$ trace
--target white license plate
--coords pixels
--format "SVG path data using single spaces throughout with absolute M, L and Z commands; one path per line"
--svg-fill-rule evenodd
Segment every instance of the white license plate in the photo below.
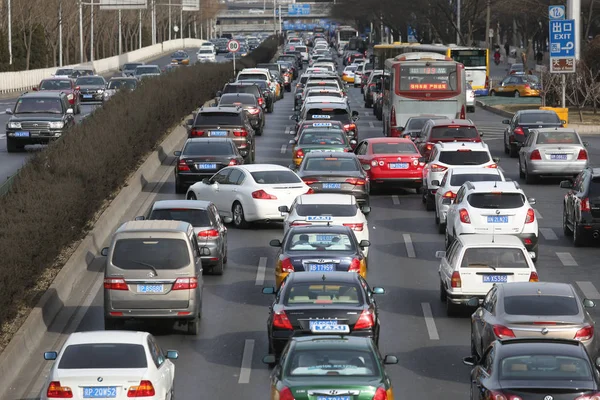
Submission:
M 153 285 L 143 285 L 139 284 L 138 283 L 137 288 L 138 293 L 163 293 L 165 287 L 161 284 Z

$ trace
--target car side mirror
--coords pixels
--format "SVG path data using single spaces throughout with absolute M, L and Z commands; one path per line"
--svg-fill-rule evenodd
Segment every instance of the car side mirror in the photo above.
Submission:
M 369 240 L 361 240 L 359 244 L 360 247 L 362 248 L 366 248 L 370 246 L 371 244 Z
M 350 145 L 354 145 L 353 146 L 357 144 L 357 141 L 355 140 L 350 140 Z
M 357 111 L 352 111 L 352 117 L 357 117 L 359 116 L 359 112 Z
M 281 247 L 282 245 L 281 241 L 277 239 L 274 239 L 270 241 L 269 244 L 271 247 Z
M 223 219 L 224 223 L 228 224 L 232 222 L 233 221 L 231 217 L 223 217 Z
M 388 365 L 393 364 L 398 364 L 398 359 L 396 356 L 390 355 L 386 355 L 384 358 L 384 364 Z
M 6 114 L 11 115 L 13 114 L 13 111 L 9 108 L 8 107 L 5 111 Z
M 365 215 L 370 213 L 371 211 L 371 207 L 369 206 L 362 206 L 361 209 L 362 213 L 365 214 Z
M 288 206 L 284 205 L 278 207 L 278 211 L 280 211 L 282 213 L 289 213 L 289 209 Z
M 479 299 L 476 297 L 471 297 L 466 304 L 467 306 L 472 307 L 479 307 Z
M 264 364 L 268 364 L 271 365 L 276 363 L 276 356 L 272 354 L 270 354 L 263 357 L 262 361 Z
M 136 216 L 135 219 L 135 221 L 141 221 L 145 220 L 145 217 L 143 216 Z
M 44 352 L 44 360 L 51 361 L 56 360 L 57 358 L 57 352 L 55 351 L 51 351 L 47 352 Z
M 475 357 L 471 356 L 467 357 L 464 357 L 463 360 L 463 364 L 469 366 L 474 367 L 476 363 L 475 361 Z
M 359 116 L 354 116 L 350 119 L 354 122 L 356 122 L 360 119 Z
M 108 247 L 104 247 L 103 249 L 102 247 L 101 254 L 101 255 L 106 257 L 108 254 L 109 249 Z
M 584 147 L 589 147 L 589 142 L 583 142 Z
M 510 124 L 510 120 L 508 119 L 504 119 L 503 121 L 502 119 L 502 124 Z
M 203 256 L 209 256 L 211 253 L 209 248 L 205 246 L 202 246 L 200 249 L 200 255 Z
M 293 139 L 292 139 L 287 142 L 291 145 L 295 145 L 296 143 L 297 142 Z
M 174 350 L 168 350 L 166 354 L 166 358 L 169 359 L 174 360 L 178 359 L 179 355 L 178 356 L 178 351 Z
M 594 308 L 596 304 L 595 303 L 594 301 L 586 298 L 583 300 L 583 304 L 585 308 Z
M 216 95 L 215 97 L 220 98 L 222 95 L 222 91 L 218 91 L 217 90 Z
M 438 180 L 432 180 L 431 183 L 432 186 L 440 186 L 440 181 Z
M 38 88 L 37 87 L 33 87 L 32 90 L 33 91 L 38 91 Z
M 207 185 L 211 185 L 211 182 L 209 178 L 204 178 L 202 181 L 202 183 Z
M 498 157 L 494 158 L 493 159 L 493 160 L 495 163 L 499 163 L 500 162 L 500 158 Z
M 272 295 L 276 293 L 276 291 L 274 287 L 263 287 L 262 289 L 262 293 Z
M 74 110 L 72 108 L 68 108 L 66 111 L 67 116 L 68 115 L 72 115 L 74 114 Z
M 566 123 L 567 125 L 567 121 L 565 120 L 561 120 L 561 124 L 565 125 Z
M 483 137 L 484 136 L 484 132 L 479 132 L 480 137 Z
M 573 188 L 573 182 L 569 180 L 565 180 L 560 182 L 560 188 L 571 189 Z
M 441 259 L 445 257 L 446 257 L 446 251 L 436 251 L 435 256 L 436 258 Z
M 535 205 L 536 203 L 536 202 L 535 198 L 531 197 L 530 198 L 529 196 L 528 201 L 530 205 Z
M 173 155 L 177 157 L 181 156 L 182 152 L 180 151 L 174 151 Z
M 375 287 L 373 288 L 372 289 L 372 293 L 375 294 L 385 294 L 385 289 L 382 287 Z

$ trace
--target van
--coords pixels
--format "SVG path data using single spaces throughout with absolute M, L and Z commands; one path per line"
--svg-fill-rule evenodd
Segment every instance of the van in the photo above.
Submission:
M 101 254 L 107 257 L 104 278 L 104 318 L 106 330 L 122 329 L 126 320 L 150 320 L 165 319 L 186 326 L 188 334 L 197 335 L 199 330 L 199 322 L 201 314 L 203 281 L 201 256 L 208 253 L 209 249 L 199 247 L 193 226 L 186 222 L 156 220 L 129 221 L 121 225 L 113 235 L 109 247 L 102 249 Z

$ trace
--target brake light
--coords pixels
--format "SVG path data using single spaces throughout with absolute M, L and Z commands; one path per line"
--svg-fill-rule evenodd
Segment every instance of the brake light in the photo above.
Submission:
M 510 329 L 502 325 L 493 325 L 493 331 L 495 335 L 498 339 L 513 338 L 515 337 L 514 332 Z
M 533 209 L 531 208 L 529 208 L 527 212 L 526 217 L 525 224 L 533 223 L 535 220 L 535 213 Z
M 533 151 L 530 156 L 530 160 L 540 160 L 542 159 L 540 153 L 537 149 Z
M 459 214 L 461 224 L 462 223 L 469 224 L 471 223 L 469 215 L 467 210 L 463 208 L 464 209 L 460 209 Z
M 364 185 L 366 184 L 366 180 L 365 179 L 355 178 L 349 178 L 345 180 L 345 182 L 354 185 Z
M 345 131 L 356 130 L 356 125 L 354 124 L 347 124 L 343 126 L 343 127 Z
M 235 159 L 231 159 L 228 164 L 230 166 L 238 165 L 238 161 Z
M 192 129 L 190 134 L 192 137 L 196 137 L 203 136 L 205 132 L 205 131 L 202 130 Z
M 442 172 L 447 170 L 447 167 L 436 164 L 432 164 L 431 167 L 431 171 L 434 172 Z
M 284 258 L 280 263 L 282 272 L 294 272 L 294 268 L 289 258 Z
M 534 271 L 530 273 L 529 283 L 530 282 L 539 282 L 539 277 L 537 273 L 537 272 Z
M 134 386 L 130 387 L 127 393 L 127 397 L 148 397 L 155 396 L 155 390 L 151 381 L 147 380 L 142 380 L 138 386 Z
M 372 400 L 387 400 L 387 393 L 385 389 L 380 387 L 376 390 L 376 392 Z
M 578 160 L 587 160 L 588 158 L 587 151 L 583 149 L 582 148 L 579 152 L 577 159 Z
M 350 272 L 355 272 L 359 273 L 360 271 L 360 259 L 356 258 L 352 259 L 352 260 L 348 270 Z
M 246 137 L 248 136 L 248 132 L 244 129 L 240 130 L 234 130 L 233 132 L 234 136 L 239 137 Z
M 513 132 L 515 134 L 519 135 L 523 135 L 525 134 L 522 128 L 520 127 L 516 127 Z
M 257 191 L 252 192 L 252 197 L 255 199 L 277 199 L 277 197 L 273 195 L 267 193 L 263 190 L 262 189 Z
M 293 328 L 290 321 L 285 312 L 286 311 L 275 311 L 273 314 L 273 326 L 276 328 L 289 330 L 293 330 Z
M 305 194 L 314 194 L 315 192 L 313 188 L 311 187 L 310 186 Z
M 317 181 L 316 179 L 312 178 L 302 178 L 302 179 L 306 185 L 310 185 L 316 183 Z
M 373 313 L 369 310 L 364 310 L 361 314 L 356 323 L 354 326 L 354 330 L 365 329 L 373 328 L 374 324 L 374 320 Z
M 597 392 L 592 394 L 580 396 L 575 399 L 576 400 L 600 400 L 600 392 Z
M 185 290 L 196 289 L 198 286 L 198 279 L 195 277 L 190 277 L 186 278 L 177 278 L 177 279 L 174 284 L 172 290 Z
M 505 394 L 501 392 L 497 391 L 489 391 L 489 394 L 487 400 L 522 400 L 520 396 L 509 394 Z
M 178 164 L 178 171 L 190 171 L 190 169 L 185 160 L 180 160 Z
M 472 149 L 464 148 L 460 148 L 456 150 L 459 152 L 470 152 L 471 150 Z
M 357 231 L 363 231 L 364 225 L 363 223 L 344 223 L 343 226 L 350 227 L 352 230 Z
M 105 278 L 104 281 L 104 289 L 113 290 L 128 290 L 128 286 L 124 279 L 120 278 Z
M 589 198 L 582 198 L 580 204 L 580 211 L 584 211 L 588 212 L 590 211 Z
M 431 151 L 434 145 L 433 143 L 428 142 L 425 147 L 426 149 L 426 151 Z
M 582 328 L 576 332 L 575 337 L 576 340 L 588 340 L 592 338 L 594 334 L 594 327 L 590 325 L 589 325 Z
M 201 231 L 198 233 L 198 237 L 201 238 L 205 238 L 214 239 L 219 237 L 219 231 L 215 229 L 212 229 L 208 230 Z
M 530 89 L 530 85 L 529 84 L 525 84 L 524 87 L 526 89 Z
M 253 115 L 255 115 L 259 113 L 259 109 L 254 107 L 250 107 L 252 108 L 248 108 L 248 112 Z
M 488 165 L 484 168 L 498 168 L 497 164 L 496 163 L 494 163 L 492 164 Z
M 290 389 L 287 387 L 283 387 L 279 392 L 279 400 L 295 400 Z
M 396 116 L 395 107 L 393 106 L 390 113 L 390 127 L 396 127 L 397 125 Z
M 293 221 L 290 225 L 291 227 L 296 226 L 308 226 L 312 225 L 312 224 L 308 222 L 298 221 Z
M 461 279 L 460 274 L 458 271 L 454 271 L 451 277 L 451 287 L 454 288 L 460 288 L 462 287 L 462 283 Z
M 304 153 L 302 149 L 297 149 L 295 152 L 295 158 L 303 158 L 305 154 Z
M 258 104 L 262 106 L 263 105 L 265 101 L 264 102 L 264 98 L 260 97 L 258 99 Z
M 460 117 L 460 119 L 466 119 L 466 111 L 465 106 L 464 104 L 461 108 Z
M 72 398 L 73 394 L 70 387 L 62 386 L 59 381 L 52 381 L 49 385 L 47 391 L 47 398 Z
M 447 191 L 443 196 L 444 198 L 448 198 L 452 199 L 456 198 L 456 194 L 455 193 L 451 191 Z

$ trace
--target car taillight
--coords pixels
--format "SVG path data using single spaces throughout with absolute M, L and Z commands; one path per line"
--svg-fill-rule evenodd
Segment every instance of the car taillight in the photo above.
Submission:
M 577 340 L 588 340 L 592 338 L 594 334 L 594 327 L 590 325 L 589 325 L 582 328 L 576 332 L 574 339 Z
M 231 159 L 228 164 L 230 166 L 238 165 L 239 164 L 237 160 L 235 159 Z
M 456 194 L 455 193 L 451 191 L 447 191 L 447 192 L 443 194 L 444 199 L 445 198 L 449 198 L 452 199 L 456 198 Z
M 343 126 L 343 127 L 345 131 L 349 131 L 353 130 L 352 131 L 356 130 L 356 125 L 354 124 L 347 124 Z
M 447 167 L 436 164 L 432 164 L 431 167 L 430 166 L 432 172 L 442 172 L 447 170 Z
M 525 134 L 522 128 L 520 127 L 516 127 L 513 132 L 515 134 L 519 135 L 523 135 Z
M 196 289 L 198 286 L 198 279 L 195 277 L 190 277 L 188 278 L 177 278 L 172 288 L 172 290 L 183 290 Z
M 304 153 L 302 149 L 298 149 L 295 151 L 295 155 L 294 158 L 303 158 L 305 154 Z
M 383 388 L 379 387 L 376 391 L 375 395 L 374 395 L 372 400 L 387 400 L 387 391 Z
M 582 148 L 579 152 L 577 159 L 578 160 L 587 160 L 588 158 L 587 151 L 583 149 Z
M 360 272 L 360 259 L 356 258 L 352 259 L 352 260 L 348 270 L 350 272 Z
M 205 238 L 214 239 L 219 237 L 219 231 L 215 229 L 211 229 L 209 230 L 199 231 L 197 236 L 200 238 Z
M 279 392 L 279 400 L 295 400 L 290 389 L 287 387 L 283 387 Z
M 462 287 L 462 283 L 460 275 L 458 271 L 454 271 L 451 277 L 451 287 L 454 288 L 460 288 Z
M 373 328 L 374 324 L 374 318 L 373 313 L 369 310 L 364 310 L 359 317 L 355 325 L 354 326 L 354 330 L 365 329 Z
M 461 108 L 460 117 L 460 119 L 466 119 L 466 111 L 465 106 L 464 104 Z
M 286 311 L 279 311 L 278 313 L 276 310 L 273 314 L 273 326 L 280 329 L 293 330 L 293 328 L 290 321 L 285 312 Z
M 502 325 L 493 325 L 493 331 L 495 335 L 498 339 L 513 338 L 515 337 L 514 332 L 510 329 Z
M 596 392 L 596 393 L 589 394 L 587 395 L 583 395 L 576 398 L 575 400 L 600 400 L 600 392 Z
M 352 230 L 357 231 L 363 231 L 364 228 L 364 224 L 362 223 L 344 223 L 343 226 L 350 227 Z
M 203 136 L 205 132 L 206 131 L 202 130 L 192 129 L 190 134 L 191 136 L 196 137 Z
M 252 198 L 257 199 L 270 199 L 274 200 L 278 198 L 277 197 L 273 195 L 267 193 L 263 190 L 262 189 L 257 191 L 252 192 Z
M 516 395 L 509 394 L 505 394 L 499 391 L 493 391 L 493 390 L 488 392 L 488 396 L 486 400 L 522 400 L 520 396 Z
M 47 391 L 47 398 L 72 398 L 73 394 L 70 387 L 62 386 L 59 381 L 52 381 L 49 385 Z
M 280 262 L 282 272 L 294 272 L 294 268 L 289 258 L 286 258 L 281 261 Z
M 580 211 L 590 212 L 589 198 L 582 198 L 580 204 Z
M 261 105 L 261 107 L 264 103 L 265 102 L 263 97 L 259 97 L 258 100 L 259 105 Z
M 127 393 L 127 397 L 131 397 L 135 398 L 140 397 L 148 397 L 155 396 L 155 390 L 151 381 L 147 380 L 142 380 L 138 386 L 130 386 Z
M 311 187 L 310 186 L 305 194 L 314 194 L 315 192 L 313 188 Z
M 364 185 L 366 184 L 366 180 L 365 179 L 357 178 L 349 178 L 345 180 L 345 182 L 354 185 Z
M 185 160 L 180 160 L 178 164 L 178 171 L 190 171 L 190 169 Z
M 113 290 L 128 290 L 128 286 L 124 279 L 120 278 L 105 278 L 104 281 L 104 289 Z
M 431 151 L 434 145 L 435 144 L 427 142 L 425 147 L 426 149 L 426 151 Z
M 535 149 L 530 155 L 530 160 L 540 160 L 542 159 L 539 150 Z
M 496 163 L 492 163 L 492 164 L 485 166 L 485 168 L 494 168 L 494 169 L 498 168 L 498 165 Z
M 530 85 L 529 84 L 525 84 L 524 87 L 526 89 L 530 89 Z
M 310 185 L 316 183 L 317 181 L 316 179 L 312 178 L 302 178 L 302 179 L 306 185 Z
M 248 112 L 253 115 L 255 115 L 259 113 L 259 109 L 255 107 L 250 107 L 249 109 L 248 107 Z
M 539 277 L 537 273 L 537 272 L 534 271 L 530 273 L 529 282 L 539 282 Z
M 396 122 L 396 116 L 395 107 L 393 106 L 390 113 L 390 127 L 396 127 L 397 123 Z
M 244 129 L 240 130 L 234 130 L 233 132 L 234 136 L 239 137 L 246 137 L 248 136 L 248 132 Z
M 467 210 L 463 208 L 464 209 L 460 209 L 459 214 L 461 224 L 462 223 L 469 224 L 471 223 L 469 215 Z
M 532 223 L 535 221 L 535 213 L 533 209 L 531 208 L 529 208 L 527 212 L 526 217 L 525 223 L 527 224 Z

